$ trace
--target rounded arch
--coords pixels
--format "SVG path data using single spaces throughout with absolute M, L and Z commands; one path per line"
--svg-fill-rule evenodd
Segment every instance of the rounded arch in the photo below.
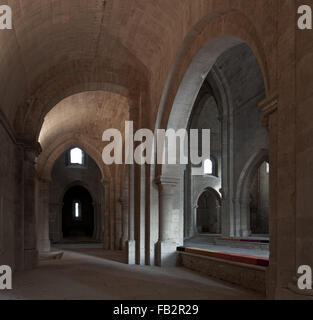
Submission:
M 56 91 L 54 96 L 51 100 L 47 101 L 35 101 L 31 102 L 30 110 L 27 112 L 27 116 L 25 120 L 25 126 L 23 127 L 23 131 L 28 132 L 32 132 L 32 135 L 38 140 L 44 121 L 45 117 L 51 109 L 67 98 L 68 98 L 77 94 L 92 91 L 99 91 L 115 93 L 128 99 L 130 106 L 130 101 L 129 92 L 127 88 L 116 83 L 102 82 L 97 83 L 95 82 L 72 83 L 71 85 L 63 86 L 61 82 L 54 91 Z M 33 110 L 41 110 L 40 114 L 37 114 L 37 119 L 33 117 L 34 113 Z M 42 93 L 45 97 L 48 94 L 44 92 Z M 31 131 L 33 127 L 36 128 L 36 131 Z M 35 125 L 35 120 L 38 124 L 37 128 Z M 47 89 L 51 91 L 51 88 Z M 136 103 L 133 100 L 132 103 Z
M 196 199 L 196 204 L 198 204 L 200 197 L 204 194 L 208 192 L 211 193 L 218 201 L 220 206 L 222 204 L 221 195 L 220 193 L 213 188 L 212 187 L 208 187 L 206 188 L 199 193 L 197 198 Z
M 52 169 L 56 160 L 65 152 L 69 149 L 75 146 L 80 148 L 86 152 L 96 163 L 101 173 L 102 182 L 107 182 L 111 180 L 111 174 L 109 168 L 103 164 L 101 155 L 97 149 L 93 147 L 90 143 L 83 141 L 82 139 L 75 136 L 70 135 L 62 138 L 60 141 L 56 140 L 47 150 L 38 157 L 37 166 L 37 171 L 41 178 L 50 181 Z
M 95 69 L 95 61 L 83 60 L 85 61 L 72 61 L 51 69 L 36 79 L 35 83 L 43 83 L 40 87 L 35 88 L 24 96 L 20 104 L 14 120 L 14 128 L 20 135 L 22 134 L 29 140 L 38 140 L 39 135 L 45 116 L 53 107 L 66 98 L 78 93 L 89 91 L 106 91 L 119 94 L 125 97 L 129 100 L 129 105 L 138 106 L 143 100 L 145 105 L 149 104 L 149 90 L 147 76 L 147 70 L 137 62 L 134 66 L 126 64 L 120 64 L 115 68 L 108 66 L 103 62 L 99 61 L 99 66 Z
M 76 186 L 78 186 L 82 187 L 87 190 L 91 197 L 93 204 L 95 200 L 95 196 L 92 194 L 91 189 L 88 183 L 80 180 L 76 180 L 72 182 L 64 187 L 62 193 L 60 193 L 60 200 L 59 198 L 60 203 L 62 203 L 64 196 L 67 192 L 68 191 L 72 188 Z
M 230 9 L 218 11 L 207 16 L 195 25 L 186 37 L 177 55 L 173 64 L 163 92 L 159 108 L 156 124 L 156 129 L 161 128 L 166 128 L 179 129 L 187 127 L 192 108 L 203 83 L 219 56 L 220 56 L 229 49 L 241 43 L 246 43 L 251 49 L 255 55 L 262 71 L 264 80 L 266 93 L 270 91 L 270 87 L 268 72 L 267 61 L 265 53 L 257 31 L 248 17 L 238 10 Z M 176 176 L 180 174 L 180 170 L 174 166 L 162 165 L 164 166 L 157 166 L 157 175 Z M 233 22 L 238 20 L 238 24 Z

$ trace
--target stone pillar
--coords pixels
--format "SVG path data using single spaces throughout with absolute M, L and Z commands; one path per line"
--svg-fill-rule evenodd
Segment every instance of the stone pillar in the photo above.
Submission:
M 110 185 L 110 198 L 109 202 L 110 206 L 109 225 L 109 230 L 110 230 L 109 234 L 110 248 L 111 251 L 115 250 L 115 246 L 116 222 L 116 218 L 115 220 L 116 214 L 116 209 L 117 211 L 116 204 L 115 192 L 114 183 L 113 181 Z
M 62 203 L 50 203 L 49 205 L 50 219 L 49 220 L 50 237 L 53 242 L 57 242 L 61 241 L 63 237 L 62 226 Z
M 235 207 L 238 211 L 236 212 L 240 213 L 240 227 L 239 231 L 237 235 L 239 237 L 248 237 L 251 235 L 250 218 L 250 199 L 237 199 L 236 202 Z
M 217 233 L 220 234 L 221 234 L 221 205 L 217 205 L 216 209 L 217 211 Z
M 105 207 L 104 218 L 104 235 L 103 239 L 104 243 L 104 249 L 106 250 L 110 250 L 110 182 L 108 181 L 103 181 L 104 191 L 104 199 L 105 199 L 104 203 Z
M 120 250 L 121 248 L 122 229 L 122 206 L 120 200 L 116 201 L 116 207 L 115 205 L 116 210 L 115 219 L 115 250 Z
M 15 230 L 16 234 L 14 236 L 15 264 L 15 268 L 18 272 L 24 269 L 24 177 L 23 173 L 24 161 L 24 150 L 22 145 L 18 145 L 16 149 L 17 167 L 15 178 L 17 182 L 17 190 L 19 190 L 18 196 L 21 198 L 17 201 L 15 211 L 14 220 Z
M 194 205 L 193 208 L 192 214 L 192 218 L 189 220 L 192 221 L 192 225 L 190 226 L 190 230 L 191 230 L 190 234 L 192 234 L 192 236 L 198 235 L 199 233 L 197 225 L 198 221 L 197 223 L 198 210 L 199 206 L 198 205 Z
M 129 213 L 128 222 L 128 240 L 126 246 L 127 258 L 128 264 L 135 264 L 136 262 L 136 251 L 135 236 L 134 231 L 135 233 L 135 211 L 134 182 L 134 165 L 129 166 L 129 190 L 128 188 L 129 194 L 129 206 L 128 215 Z
M 126 247 L 126 243 L 128 239 L 128 202 L 125 200 L 119 199 L 122 210 L 122 234 L 120 242 L 120 247 L 123 251 Z
M 93 203 L 94 211 L 94 229 L 93 238 L 100 241 L 101 239 L 101 206 L 97 201 Z
M 284 219 L 280 220 L 278 213 L 277 202 L 277 185 L 278 187 L 277 178 L 278 180 L 277 173 L 278 169 L 277 158 L 278 147 L 277 114 L 278 96 L 274 95 L 273 97 L 261 103 L 260 107 L 262 111 L 262 122 L 264 126 L 268 128 L 269 132 L 270 145 L 269 149 L 270 175 L 269 191 L 270 195 L 270 213 L 269 217 L 270 261 L 267 279 L 268 279 L 267 286 L 267 297 L 271 299 L 275 298 L 276 292 L 276 288 L 278 284 L 277 274 L 278 272 L 278 250 L 279 242 L 282 249 L 285 246 L 288 251 L 287 257 L 290 257 L 290 261 L 292 264 L 293 259 L 292 257 L 294 253 L 287 240 L 284 244 L 284 240 L 291 235 L 287 233 L 281 237 L 280 237 L 278 223 L 284 223 Z M 288 266 L 289 262 L 286 266 L 288 270 Z
M 228 188 L 223 187 L 222 192 L 223 197 L 222 198 L 221 216 L 222 218 L 222 235 L 225 237 L 235 237 L 236 235 L 236 224 L 234 212 L 234 204 L 235 204 L 233 199 L 230 199 L 229 190 Z
M 39 252 L 49 252 L 51 248 L 50 246 L 49 229 L 49 193 L 50 181 L 42 179 L 38 179 L 37 182 L 37 243 Z
M 135 181 L 140 182 L 135 184 L 135 229 L 136 251 L 136 264 L 141 265 L 145 265 L 145 229 L 146 207 L 145 196 L 146 192 L 145 179 L 145 171 L 146 169 L 144 165 L 139 166 L 135 164 Z
M 160 177 L 155 181 L 159 188 L 159 240 L 157 244 L 156 251 L 156 265 L 161 266 L 172 266 L 176 265 L 176 253 L 178 244 L 177 239 L 176 228 L 175 223 L 178 223 L 175 218 L 174 209 L 173 210 L 174 193 L 178 194 L 177 188 L 179 184 L 179 179 L 175 178 L 164 177 Z
M 37 266 L 38 260 L 37 242 L 36 235 L 36 198 L 35 200 L 36 180 L 35 159 L 39 154 L 41 149 L 39 144 L 29 145 L 24 145 L 24 162 L 23 166 L 24 184 L 24 269 L 31 269 Z

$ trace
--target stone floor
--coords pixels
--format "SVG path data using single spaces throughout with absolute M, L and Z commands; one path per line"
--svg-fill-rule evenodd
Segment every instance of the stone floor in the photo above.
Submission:
M 194 300 L 225 299 L 229 300 L 236 299 L 263 299 L 264 297 L 252 292 L 210 279 L 198 274 L 182 268 L 163 268 L 143 266 L 130 266 L 122 263 L 125 258 L 123 253 L 105 251 L 97 247 L 89 248 L 76 246 L 65 250 L 62 260 L 52 260 L 42 261 L 37 269 L 23 272 L 18 272 L 13 275 L 13 290 L 0 293 L 0 300 L 10 299 L 69 300 L 75 299 L 82 300 L 103 300 L 107 299 L 114 300 L 146 299 L 148 300 L 163 299 Z

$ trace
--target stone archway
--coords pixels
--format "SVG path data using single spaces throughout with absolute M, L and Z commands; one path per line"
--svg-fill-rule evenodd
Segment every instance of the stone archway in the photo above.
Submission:
M 220 212 L 221 204 L 221 199 L 219 195 L 215 190 L 211 188 L 207 188 L 199 197 L 197 202 L 196 223 L 197 232 L 200 234 L 221 234 L 221 210 Z
M 186 38 L 172 68 L 162 97 L 156 124 L 157 129 L 161 128 L 178 130 L 187 127 L 194 103 L 202 85 L 219 57 L 228 50 L 238 45 L 246 42 L 254 51 L 263 72 L 266 92 L 269 88 L 266 61 L 256 33 L 254 35 L 254 39 L 247 33 L 247 29 L 255 31 L 249 20 L 238 12 L 231 11 L 208 17 L 196 26 L 197 33 L 191 32 Z M 159 239 L 157 247 L 157 264 L 174 264 L 176 247 L 183 244 L 183 217 L 181 213 L 183 209 L 183 173 L 186 166 L 165 164 L 156 166 L 156 182 L 159 187 Z M 248 28 L 242 29 L 242 25 L 235 28 L 229 20 L 234 15 L 239 15 Z M 223 16 L 223 30 L 210 30 L 211 22 L 220 20 Z M 229 210 L 233 211 L 230 190 L 223 189 L 223 197 L 228 194 L 229 204 Z M 233 216 L 224 220 L 229 224 L 235 221 Z M 231 236 L 236 231 L 225 229 Z M 233 146 L 227 146 L 229 153 Z M 190 46 L 187 53 L 187 44 Z M 206 35 L 201 32 L 207 31 Z M 208 33 L 210 38 L 208 42 Z

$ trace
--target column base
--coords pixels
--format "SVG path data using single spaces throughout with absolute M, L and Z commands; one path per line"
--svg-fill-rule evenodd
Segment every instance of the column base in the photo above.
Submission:
M 38 251 L 41 252 L 50 252 L 51 250 L 51 244 L 49 239 L 41 239 L 40 241 L 39 239 L 38 246 Z
M 38 251 L 35 249 L 24 249 L 24 270 L 28 270 L 36 268 L 38 264 Z
M 133 240 L 129 241 L 127 241 L 126 244 L 127 262 L 129 265 L 133 265 L 136 264 L 136 242 Z
M 155 264 L 161 267 L 177 266 L 177 250 L 178 244 L 173 242 L 163 241 L 159 241 L 156 245 L 156 259 Z

